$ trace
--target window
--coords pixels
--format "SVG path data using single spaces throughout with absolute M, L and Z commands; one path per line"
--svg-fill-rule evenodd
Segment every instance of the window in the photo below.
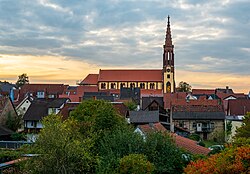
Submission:
M 131 83 L 130 86 L 130 88 L 134 88 L 135 87 L 135 83 Z
M 211 126 L 211 128 L 214 129 L 214 123 L 212 121 Z
M 41 91 L 38 91 L 37 94 L 37 98 L 45 98 L 45 92 Z
M 115 83 L 111 83 L 111 89 L 116 89 L 116 84 Z
M 50 94 L 49 96 L 48 94 L 48 98 L 55 98 L 55 95 L 54 94 Z
M 140 87 L 141 89 L 145 89 L 145 83 L 140 83 Z
M 154 83 L 150 83 L 150 89 L 154 89 L 155 85 Z
M 196 130 L 196 127 L 197 125 L 194 121 L 192 126 L 194 130 L 195 128 Z
M 101 89 L 106 89 L 106 83 L 101 83 Z
M 170 74 L 167 74 L 167 78 L 170 78 Z
M 120 88 L 125 87 L 125 83 L 121 83 L 120 85 L 122 87 Z

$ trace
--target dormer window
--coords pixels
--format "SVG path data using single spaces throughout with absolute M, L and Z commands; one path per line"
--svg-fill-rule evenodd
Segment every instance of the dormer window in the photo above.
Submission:
M 37 98 L 45 98 L 45 92 L 43 91 L 38 91 L 37 94 Z

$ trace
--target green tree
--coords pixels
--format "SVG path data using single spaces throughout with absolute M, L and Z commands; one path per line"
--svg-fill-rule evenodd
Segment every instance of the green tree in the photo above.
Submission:
M 42 122 L 44 127 L 41 131 L 37 140 L 32 150 L 38 154 L 40 154 L 39 156 L 27 161 L 25 165 L 25 172 L 30 173 L 76 173 L 94 173 L 94 168 L 96 161 L 96 157 L 92 155 L 90 150 L 93 145 L 92 139 L 86 138 L 83 139 L 79 131 L 79 126 L 78 122 L 72 119 L 69 119 L 65 121 L 62 121 L 61 117 L 56 115 L 51 115 L 44 118 Z
M 177 86 L 178 92 L 190 92 L 192 88 L 191 85 L 190 85 L 186 82 L 181 81 L 178 86 L 178 88 Z
M 125 120 L 121 117 L 119 115 L 115 109 L 114 108 L 112 104 L 103 100 L 87 100 L 83 102 L 71 113 L 71 117 L 75 118 L 77 120 L 82 124 L 81 129 L 82 133 L 87 134 L 85 133 L 89 134 L 94 133 L 99 134 L 100 132 L 111 131 L 117 128 L 121 128 L 125 126 Z
M 250 112 L 248 112 L 244 117 L 242 126 L 237 129 L 236 132 L 235 138 L 237 139 L 238 138 L 244 138 L 249 139 L 250 137 Z
M 150 163 L 147 159 L 145 155 L 139 154 L 129 154 L 131 155 L 124 156 L 124 157 L 120 159 L 120 163 L 118 169 L 118 173 L 123 174 L 149 174 L 153 172 L 154 168 L 153 164 Z
M 153 133 L 147 134 L 147 136 L 143 150 L 144 150 L 143 154 L 147 156 L 147 158 L 150 162 L 154 164 L 155 168 L 155 173 L 164 173 L 169 174 L 176 173 L 181 173 L 183 172 L 183 168 L 186 164 L 182 156 L 184 152 L 175 146 L 173 140 L 168 134 L 164 134 L 160 132 L 156 132 L 158 133 Z
M 26 73 L 24 73 L 20 75 L 19 74 L 18 79 L 16 83 L 16 86 L 19 87 L 23 86 L 25 84 L 29 84 L 29 79 Z
M 15 114 L 11 112 L 8 112 L 6 122 L 6 126 L 10 129 L 14 131 L 17 131 L 19 127 L 20 129 L 22 122 L 22 116 L 20 115 Z
M 128 106 L 127 107 L 130 111 L 134 111 L 137 107 L 137 106 L 135 102 L 131 100 L 128 101 L 124 103 L 126 105 L 124 106 Z

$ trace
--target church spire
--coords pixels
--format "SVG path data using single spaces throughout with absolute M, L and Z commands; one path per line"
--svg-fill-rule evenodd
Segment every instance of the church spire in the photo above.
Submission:
M 172 40 L 171 33 L 170 22 L 170 18 L 168 15 L 168 19 L 166 32 L 165 45 L 168 47 L 172 47 Z
M 164 83 L 164 93 L 174 92 L 175 90 L 175 78 L 174 55 L 174 46 L 172 43 L 171 31 L 170 24 L 170 18 L 168 15 L 167 19 L 168 17 L 166 32 L 165 43 L 163 46 L 164 51 L 163 56 L 163 65 Z

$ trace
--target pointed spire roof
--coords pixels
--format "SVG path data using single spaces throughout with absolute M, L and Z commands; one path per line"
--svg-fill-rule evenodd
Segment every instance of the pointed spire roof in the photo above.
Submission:
M 170 21 L 170 17 L 168 14 L 168 19 L 166 32 L 165 45 L 167 47 L 172 47 L 172 39 L 171 34 Z

